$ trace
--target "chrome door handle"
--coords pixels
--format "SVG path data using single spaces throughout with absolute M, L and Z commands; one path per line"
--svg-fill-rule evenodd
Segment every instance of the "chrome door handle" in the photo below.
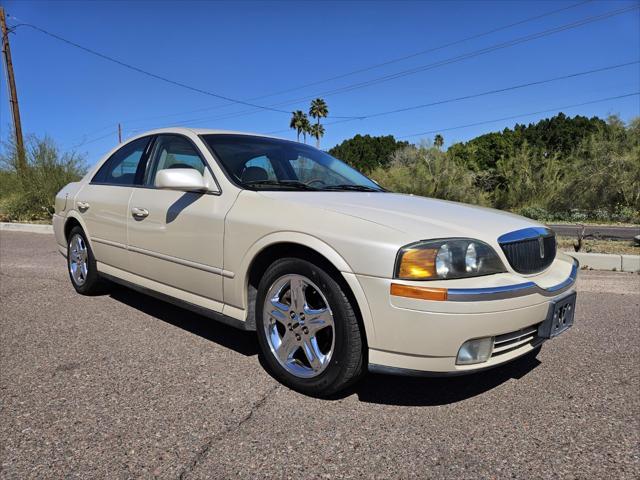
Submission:
M 143 208 L 133 207 L 131 210 L 132 215 L 136 218 L 139 219 L 145 218 L 149 215 L 149 211 Z
M 89 209 L 90 205 L 88 202 L 86 202 L 78 201 L 77 204 L 78 209 L 83 212 Z

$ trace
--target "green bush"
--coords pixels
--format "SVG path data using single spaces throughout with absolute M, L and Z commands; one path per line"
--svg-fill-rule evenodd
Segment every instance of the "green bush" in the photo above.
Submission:
M 501 209 L 510 210 L 541 222 L 609 222 L 640 223 L 640 119 L 636 118 L 626 125 L 616 116 L 609 117 L 606 122 L 596 117 L 590 119 L 578 116 L 573 119 L 560 114 L 551 119 L 528 125 L 516 125 L 515 129 L 483 135 L 466 143 L 453 144 L 445 153 L 424 143 L 420 146 L 407 146 L 388 154 L 388 161 L 380 161 L 369 175 L 389 190 L 470 203 L 488 204 Z
M 26 151 L 26 165 L 24 169 L 19 169 L 16 145 L 12 142 L 3 146 L 3 150 L 0 154 L 0 216 L 7 221 L 34 221 L 50 219 L 54 211 L 55 194 L 65 185 L 71 182 L 79 180 L 85 172 L 85 163 L 83 158 L 74 153 L 67 153 L 61 154 L 53 141 L 47 137 L 40 139 L 36 137 L 31 137 L 27 140 Z
M 379 167 L 371 173 L 371 177 L 384 187 L 393 191 L 468 203 L 485 204 L 486 200 L 484 195 L 475 185 L 475 174 L 437 148 L 424 144 L 417 147 L 413 146 L 405 147 L 392 153 L 390 165 L 386 168 Z
M 524 207 L 537 207 L 547 209 L 554 204 L 556 200 L 562 196 L 565 185 L 562 164 L 556 154 L 546 156 L 540 151 L 530 148 L 526 142 L 522 146 L 516 149 L 512 155 L 502 157 L 497 161 L 496 170 L 500 183 L 494 191 L 492 196 L 494 205 L 499 208 L 517 209 Z

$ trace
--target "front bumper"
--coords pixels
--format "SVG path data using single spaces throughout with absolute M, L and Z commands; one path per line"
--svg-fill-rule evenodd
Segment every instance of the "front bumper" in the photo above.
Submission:
M 551 302 L 573 290 L 579 265 L 572 259 L 561 255 L 545 273 L 525 280 L 510 274 L 448 282 L 430 283 L 435 287 L 447 286 L 449 292 L 448 301 L 421 300 L 390 295 L 390 285 L 396 280 L 357 275 L 367 300 L 372 317 L 373 332 L 369 332 L 369 370 L 390 373 L 429 373 L 435 375 L 458 375 L 490 368 L 513 360 L 537 348 L 544 341 L 535 335 L 522 336 L 511 348 L 493 354 L 487 361 L 471 365 L 456 365 L 456 357 L 462 344 L 468 340 L 485 337 L 508 338 L 521 332 L 532 332 L 547 316 Z M 404 282 L 415 286 L 419 282 Z

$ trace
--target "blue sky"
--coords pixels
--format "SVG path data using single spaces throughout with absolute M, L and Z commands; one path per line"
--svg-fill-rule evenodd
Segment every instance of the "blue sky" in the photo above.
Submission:
M 10 24 L 30 23 L 82 45 L 161 76 L 231 98 L 246 100 L 312 83 L 456 41 L 567 6 L 576 5 L 581 1 L 462 1 L 240 2 L 33 2 L 4 0 Z M 153 79 L 87 53 L 27 27 L 21 27 L 10 37 L 24 132 L 53 137 L 62 148 L 87 152 L 87 163 L 93 163 L 117 143 L 116 124 L 121 121 L 125 138 L 145 129 L 175 125 L 277 133 L 280 137 L 295 138 L 295 132 L 287 130 L 290 115 L 230 103 Z M 603 20 L 377 84 L 325 96 L 331 115 L 351 117 L 406 107 L 638 60 L 640 56 L 640 13 L 638 9 Z M 636 64 L 623 68 L 482 97 L 389 115 L 328 125 L 321 147 L 328 148 L 357 133 L 402 136 L 442 129 L 446 145 L 485 133 L 551 116 L 553 112 L 452 130 L 447 128 L 611 97 L 640 90 L 640 66 Z M 265 106 L 313 95 L 446 60 L 611 11 L 639 4 L 635 1 L 591 1 L 530 22 L 378 68 L 293 91 L 251 101 Z M 571 115 L 605 116 L 616 112 L 626 120 L 640 114 L 640 97 L 635 96 L 564 110 Z M 0 103 L 1 139 L 6 140 L 10 132 L 10 115 L 4 74 Z M 309 108 L 306 101 L 275 107 L 286 111 Z M 416 142 L 423 138 L 419 135 L 406 138 Z

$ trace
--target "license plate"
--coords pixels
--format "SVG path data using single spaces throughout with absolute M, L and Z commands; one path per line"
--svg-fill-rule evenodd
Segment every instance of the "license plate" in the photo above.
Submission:
M 550 339 L 562 333 L 572 326 L 574 321 L 576 298 L 576 292 L 572 293 L 551 303 L 548 315 L 544 322 L 540 326 L 538 332 L 538 337 Z

